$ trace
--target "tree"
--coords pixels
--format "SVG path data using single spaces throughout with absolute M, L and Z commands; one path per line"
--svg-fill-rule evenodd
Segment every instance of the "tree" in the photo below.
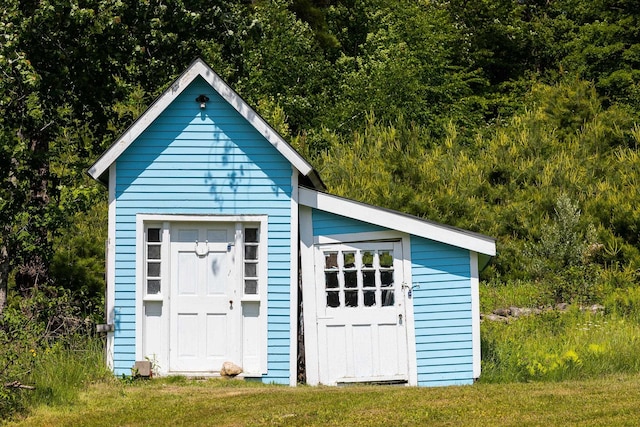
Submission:
M 226 23 L 240 16 L 235 6 L 223 1 L 213 4 L 201 1 L 127 2 L 107 0 L 46 0 L 37 2 L 8 0 L 0 11 L 2 44 L 0 50 L 0 188 L 0 311 L 6 299 L 9 277 L 13 272 L 16 289 L 22 295 L 41 286 L 54 284 L 49 268 L 53 253 L 52 242 L 75 212 L 84 210 L 96 193 L 96 185 L 85 181 L 84 173 L 90 162 L 131 119 L 130 112 L 136 113 L 133 103 L 146 104 L 199 53 L 221 64 L 220 53 L 224 50 L 216 40 L 221 40 L 232 57 L 234 48 L 229 31 L 221 31 Z
M 450 120 L 459 121 L 471 126 L 479 116 L 474 94 L 477 88 L 485 84 L 484 78 L 465 52 L 466 47 L 463 35 L 442 8 L 435 3 L 398 0 L 393 2 L 376 1 L 370 2 L 355 1 L 342 3 L 328 12 L 330 25 L 343 47 L 342 55 L 336 60 L 335 66 L 338 72 L 335 106 L 323 114 L 322 123 L 327 127 L 348 133 L 363 126 L 366 113 L 371 113 L 379 120 L 390 123 L 402 115 L 406 121 L 427 126 L 433 132 L 441 132 L 442 125 Z M 363 23 L 362 27 L 350 25 L 354 22 Z
M 251 11 L 250 24 L 242 30 L 242 36 L 239 42 L 242 50 L 243 66 L 243 73 L 238 75 L 238 80 L 235 87 L 247 100 L 251 104 L 257 106 L 265 99 L 282 108 L 288 119 L 288 123 L 294 134 L 314 126 L 318 125 L 319 112 L 327 108 L 332 89 L 331 80 L 331 67 L 309 25 L 296 18 L 288 8 L 288 1 L 270 1 L 257 4 Z

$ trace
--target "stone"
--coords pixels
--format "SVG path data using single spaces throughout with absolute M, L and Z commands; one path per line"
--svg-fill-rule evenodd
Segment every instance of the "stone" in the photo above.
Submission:
M 504 317 L 509 317 L 507 316 L 511 315 L 511 310 L 508 308 L 499 308 L 495 310 L 494 309 L 493 314 Z
M 516 307 L 517 306 L 512 306 L 510 307 L 509 308 L 509 312 L 511 316 L 515 317 L 519 317 L 523 315 L 524 315 L 524 308 Z
M 220 371 L 220 376 L 234 377 L 238 375 L 243 372 L 243 369 L 239 366 L 231 362 L 227 361 L 225 362 L 224 362 Z
M 594 314 L 596 314 L 605 310 L 605 307 L 599 304 L 594 304 L 590 306 L 585 308 L 581 306 L 581 310 L 584 311 L 588 311 Z
M 495 321 L 504 322 L 508 321 L 508 318 L 506 317 L 495 314 L 492 313 L 485 316 L 484 319 L 491 321 Z
M 152 376 L 152 370 L 151 363 L 152 362 L 144 360 L 146 361 L 137 361 L 135 362 L 133 370 L 134 376 L 140 376 L 138 377 L 148 378 Z

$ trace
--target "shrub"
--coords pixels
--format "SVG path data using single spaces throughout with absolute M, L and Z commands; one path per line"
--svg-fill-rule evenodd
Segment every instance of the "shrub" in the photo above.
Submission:
M 616 290 L 605 299 L 605 306 L 607 311 L 624 319 L 634 320 L 640 323 L 640 285 L 628 288 Z
M 12 297 L 8 305 L 3 312 L 0 322 L 0 385 L 14 383 L 16 387 L 0 387 L 0 413 L 7 417 L 13 413 L 26 410 L 29 406 L 41 404 L 58 404 L 71 402 L 82 385 L 99 378 L 104 378 L 107 372 L 103 358 L 103 346 L 100 338 L 91 333 L 95 326 L 92 322 L 85 322 L 77 316 L 77 310 L 71 305 L 67 294 L 57 295 L 50 290 L 35 290 L 29 298 Z M 36 388 L 32 390 L 19 387 L 20 385 Z
M 596 246 L 595 242 L 595 229 L 591 224 L 585 225 L 580 222 L 581 213 L 577 204 L 566 195 L 562 195 L 557 199 L 554 211 L 554 218 L 542 227 L 541 234 L 539 241 L 529 247 L 531 258 L 531 272 L 534 277 L 547 283 L 556 302 L 570 302 L 587 303 L 595 300 L 595 280 L 599 266 L 593 263 L 592 248 Z

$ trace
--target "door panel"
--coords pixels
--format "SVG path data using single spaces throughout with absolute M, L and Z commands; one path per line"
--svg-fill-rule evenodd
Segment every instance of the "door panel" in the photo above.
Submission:
M 178 275 L 177 282 L 177 290 L 176 295 L 181 296 L 196 295 L 198 280 L 198 273 L 197 268 L 198 260 L 191 251 L 178 252 L 178 265 L 176 266 Z
M 181 359 L 193 359 L 197 356 L 198 350 L 198 341 L 197 314 L 193 313 L 179 313 L 177 317 L 177 347 L 178 357 Z
M 207 278 L 206 283 L 207 285 L 206 290 L 206 294 L 210 296 L 216 296 L 225 295 L 227 289 L 228 271 L 226 270 L 227 266 L 227 258 L 228 256 L 226 252 L 208 253 L 208 267 L 206 270 Z M 227 267 L 232 269 L 232 265 Z
M 372 325 L 368 324 L 369 325 L 356 325 L 352 326 L 352 334 L 351 338 L 353 343 L 353 347 L 354 373 L 356 378 L 366 378 L 374 376 L 374 360 L 375 353 L 373 340 Z
M 361 382 L 408 381 L 408 366 L 404 300 L 402 250 L 401 242 L 365 242 L 350 244 L 335 244 L 318 246 L 316 259 L 317 311 L 319 348 L 327 351 L 321 351 L 319 363 L 321 383 L 332 384 L 343 382 Z
M 347 344 L 346 329 L 345 325 L 335 325 L 327 324 L 323 331 L 326 337 L 325 341 L 326 345 L 320 348 L 327 349 L 323 359 L 325 360 L 329 378 L 341 378 L 345 377 L 349 371 L 347 367 L 348 361 L 347 352 L 348 348 Z
M 227 314 L 207 314 L 206 335 L 206 354 L 207 358 L 224 358 L 227 354 L 227 344 L 229 338 L 227 332 Z

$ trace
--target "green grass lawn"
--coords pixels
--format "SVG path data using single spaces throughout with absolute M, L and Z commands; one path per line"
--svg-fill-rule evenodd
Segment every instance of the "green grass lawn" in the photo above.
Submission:
M 5 391 L 5 396 L 15 397 L 15 414 L 23 418 L 6 425 L 15 426 L 160 426 L 168 425 L 257 426 L 284 425 L 313 426 L 399 426 L 403 425 L 498 426 L 593 426 L 640 425 L 640 288 L 635 288 L 604 312 L 590 313 L 574 305 L 564 312 L 544 310 L 541 314 L 502 322 L 483 322 L 481 329 L 483 368 L 480 382 L 472 386 L 433 388 L 418 388 L 397 386 L 301 387 L 294 388 L 231 380 L 196 381 L 178 377 L 139 381 L 116 379 L 104 369 L 102 342 L 95 339 L 36 349 L 25 346 L 19 366 L 31 373 L 21 381 L 36 386 L 36 390 Z M 490 312 L 493 307 L 507 307 L 517 301 L 525 307 L 533 294 L 531 286 L 494 288 L 484 294 L 483 312 Z M 0 405 L 0 426 L 7 415 Z
M 500 384 L 476 384 L 472 386 L 429 388 L 391 386 L 315 387 L 289 387 L 224 380 L 193 381 L 182 379 L 166 379 L 136 382 L 129 384 L 116 380 L 91 385 L 72 406 L 37 407 L 28 417 L 8 425 L 15 426 L 98 426 L 179 425 L 249 426 L 292 425 L 306 426 L 351 425 L 375 426 L 424 425 L 482 426 L 489 425 L 505 426 L 544 425 L 548 426 L 571 425 L 591 426 L 636 425 L 640 422 L 640 375 L 615 375 L 597 380 Z

